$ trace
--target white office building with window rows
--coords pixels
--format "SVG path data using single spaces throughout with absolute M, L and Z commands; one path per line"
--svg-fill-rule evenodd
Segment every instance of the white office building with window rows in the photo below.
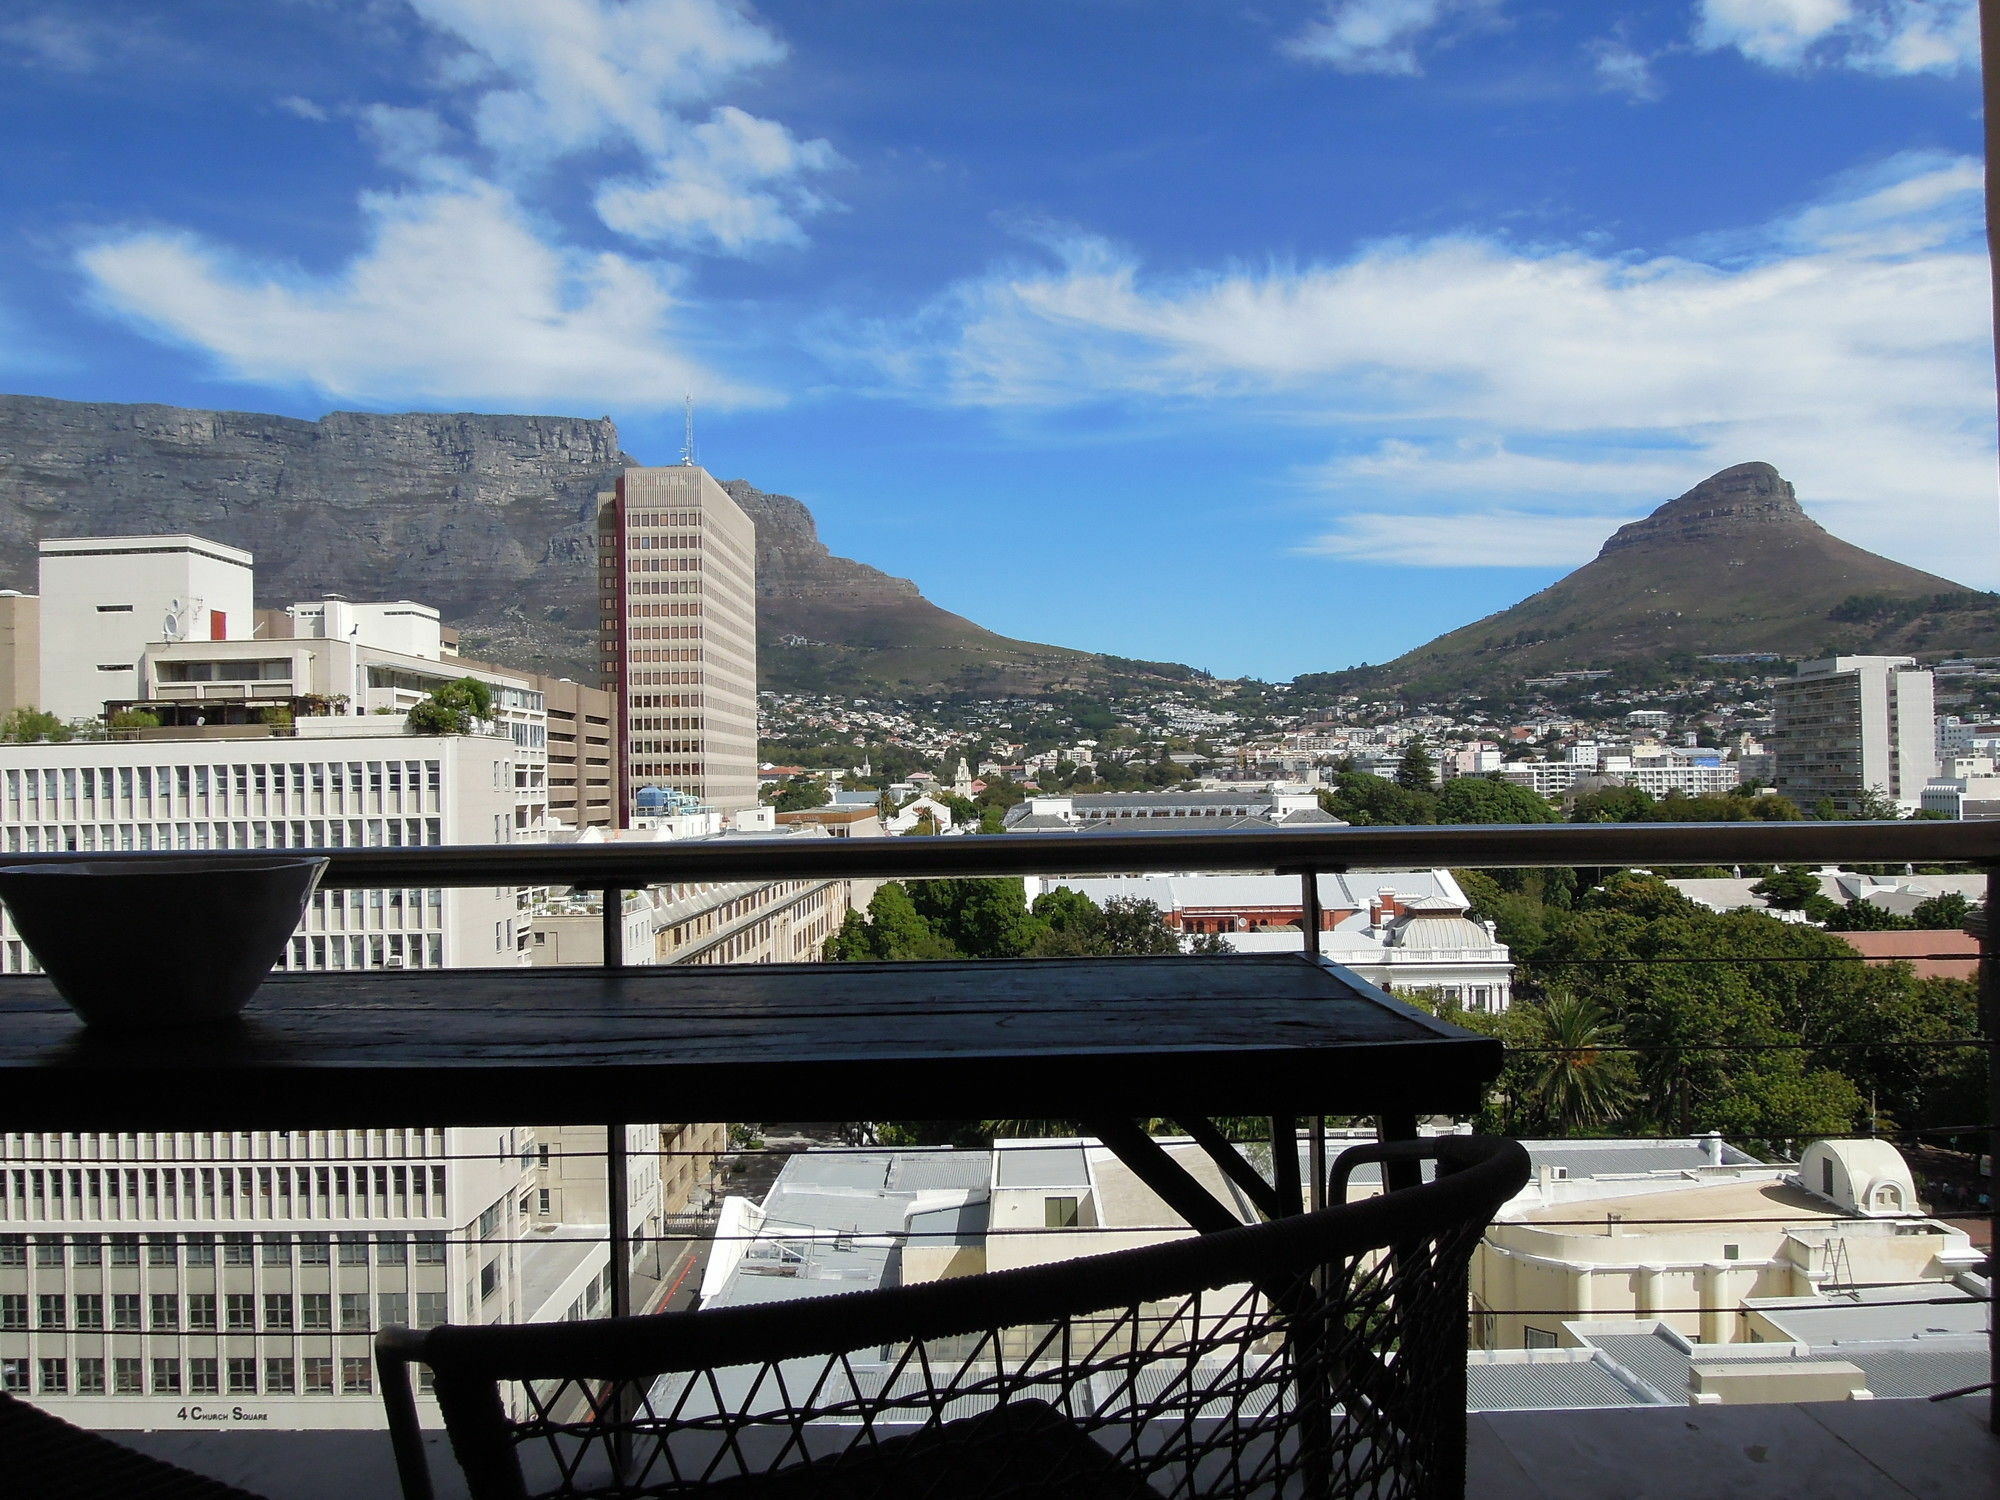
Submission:
M 600 1231 L 560 1223 L 563 1165 L 532 1129 L 492 1129 L 0 1135 L 0 1387 L 90 1429 L 173 1429 L 218 1425 L 284 1428 L 375 1427 L 381 1420 L 371 1355 L 373 1331 L 391 1324 L 475 1323 L 587 1316 L 604 1311 L 609 1289 L 608 1252 Z M 630 1217 L 639 1234 L 657 1233 L 661 1222 L 655 1128 L 631 1127 Z M 600 1153 L 575 1165 L 601 1177 Z
M 400 718 L 302 719 L 296 737 L 208 738 L 225 730 L 156 730 L 139 739 L 0 746 L 0 848 L 11 857 L 41 853 L 424 846 L 542 841 L 546 787 L 526 772 L 523 749 L 504 733 L 422 737 L 402 733 Z M 514 965 L 525 962 L 536 890 L 481 887 L 466 889 L 320 891 L 282 964 L 290 970 Z M 0 973 L 29 972 L 34 965 L 4 913 L 0 913 Z

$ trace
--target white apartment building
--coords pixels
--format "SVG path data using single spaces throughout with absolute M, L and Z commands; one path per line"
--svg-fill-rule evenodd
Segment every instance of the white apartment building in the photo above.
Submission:
M 1921 791 L 1937 768 L 1933 675 L 1908 657 L 1831 657 L 1799 664 L 1795 678 L 1777 684 L 1774 694 L 1774 726 L 1771 736 L 1775 789 L 1806 807 L 1828 798 L 1842 812 L 1853 812 L 1867 792 L 1881 793 L 1906 812 L 1918 806 Z
M 757 805 L 755 525 L 704 468 L 687 465 L 627 468 L 613 491 L 599 496 L 601 666 L 619 701 L 626 808 L 621 823 L 628 827 L 642 790 L 675 789 L 725 813 Z
M 1447 869 L 1324 874 L 1317 877 L 1321 914 L 1320 952 L 1368 982 L 1393 991 L 1426 993 L 1470 1010 L 1501 1013 L 1511 1006 L 1512 955 L 1488 923 L 1470 917 L 1470 902 Z M 1026 877 L 1024 891 L 1029 902 L 1058 887 L 1072 889 L 1100 906 L 1114 899 L 1149 901 L 1160 910 L 1169 928 L 1187 936 L 1218 935 L 1232 951 L 1247 953 L 1304 952 L 1301 880 L 1296 876 L 1205 874 L 1120 877 Z
M 1940 717 L 1936 722 L 1936 748 L 1941 761 L 1957 755 L 1972 754 L 2000 755 L 2000 724 L 1966 720 L 1953 715 Z
M 285 1428 L 379 1427 L 381 1410 L 373 1373 L 372 1333 L 382 1326 L 539 1320 L 599 1314 L 609 1293 L 608 1244 L 590 1229 L 604 1223 L 602 1133 L 570 1143 L 565 1132 L 493 1129 L 0 1135 L 0 1387 L 86 1428 L 171 1430 L 222 1425 Z M 636 1234 L 656 1235 L 663 1224 L 655 1128 L 631 1126 L 630 1219 Z M 581 1180 L 594 1173 L 599 1182 L 593 1205 Z
M 300 720 L 300 736 L 210 739 L 197 729 L 181 737 L 0 746 L 0 846 L 10 856 L 43 853 L 424 846 L 541 840 L 535 792 L 517 787 L 518 749 L 500 734 L 422 737 L 376 729 L 399 719 Z M 281 966 L 288 969 L 475 967 L 524 963 L 529 927 L 526 891 L 479 888 L 319 891 Z M 29 972 L 34 966 L 4 910 L 0 910 L 0 973 Z M 320 738 L 320 731 L 351 728 L 369 732 Z
M 478 670 L 494 697 L 493 718 L 466 735 L 412 736 L 402 714 L 441 683 L 470 674 L 445 657 L 437 611 L 405 601 L 370 606 L 330 599 L 291 607 L 287 636 L 253 636 L 251 555 L 191 537 L 48 540 L 42 548 L 40 677 L 45 689 L 80 681 L 104 696 L 86 706 L 60 686 L 57 699 L 89 721 L 113 704 L 145 706 L 163 726 L 101 739 L 0 746 L 0 850 L 8 854 L 415 846 L 539 841 L 547 836 L 546 717 L 541 695 L 523 677 Z M 321 891 L 281 965 L 293 969 L 517 965 L 525 961 L 534 891 L 491 888 Z M 0 910 L 0 973 L 26 972 L 34 963 Z M 122 676 L 98 673 L 96 656 L 117 656 Z
M 39 707 L 62 720 L 96 719 L 106 703 L 139 697 L 141 648 L 148 642 L 248 640 L 254 629 L 253 559 L 249 553 L 192 535 L 47 539 L 40 542 Z
M 1535 760 L 1507 763 L 1498 768 L 1501 779 L 1526 787 L 1549 799 L 1561 799 L 1580 782 L 1598 781 L 1632 786 L 1657 798 L 1676 793 L 1687 796 L 1719 795 L 1740 784 L 1742 768 L 1738 762 L 1721 760 L 1718 752 L 1690 753 L 1685 747 L 1661 747 L 1648 751 L 1614 750 L 1591 743 L 1572 747 L 1563 760 Z
M 1795 1165 L 1716 1160 L 1693 1169 L 1669 1160 L 1640 1170 L 1583 1171 L 1589 1148 L 1618 1149 L 1620 1141 L 1570 1143 L 1563 1170 L 1539 1164 L 1535 1181 L 1497 1214 L 1473 1260 L 1474 1344 L 1487 1348 L 1555 1347 L 1567 1340 L 1566 1321 L 1660 1321 L 1688 1339 L 1712 1346 L 1760 1338 L 1751 1311 L 1762 1298 L 1835 1299 L 1872 1286 L 1902 1286 L 1910 1299 L 1951 1292 L 1979 1269 L 1984 1257 L 1961 1229 L 1923 1214 L 1909 1167 L 1891 1143 L 1876 1139 L 1814 1141 Z
M 585 1317 L 605 1311 L 611 1277 L 604 1237 L 603 1130 L 512 1129 L 0 1135 L 0 1387 L 90 1428 L 175 1428 L 221 1422 L 299 1428 L 380 1425 L 370 1337 L 381 1325 Z M 41 606 L 42 682 L 82 680 L 103 699 L 55 698 L 64 718 L 93 719 L 110 703 L 144 706 L 164 727 L 0 748 L 0 850 L 15 856 L 52 852 L 410 847 L 540 841 L 548 837 L 545 705 L 526 677 L 450 661 L 436 612 L 420 605 L 315 601 L 252 625 L 250 557 L 192 538 L 133 538 L 45 544 Z M 516 966 L 528 962 L 538 890 L 492 887 L 319 892 L 279 966 L 295 970 Z M 629 1222 L 642 1238 L 664 1227 L 663 1161 L 684 1204 L 722 1127 L 629 1125 Z M 469 675 L 489 684 L 494 715 L 464 735 L 411 735 L 403 714 L 441 683 Z M 36 967 L 0 909 L 0 973 Z M 97 655 L 127 674 L 94 676 Z

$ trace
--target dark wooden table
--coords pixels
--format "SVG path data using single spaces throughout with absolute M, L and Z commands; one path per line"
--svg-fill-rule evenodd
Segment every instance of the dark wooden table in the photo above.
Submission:
M 124 1039 L 86 1033 L 44 979 L 0 978 L 0 1130 L 104 1131 L 599 1123 L 609 1120 L 1048 1118 L 1415 1114 L 1471 1111 L 1501 1063 L 1499 1042 L 1436 1021 L 1325 961 L 1300 954 L 904 964 L 412 971 L 273 976 L 235 1027 Z M 133 984 L 146 984 L 142 956 L 134 955 Z

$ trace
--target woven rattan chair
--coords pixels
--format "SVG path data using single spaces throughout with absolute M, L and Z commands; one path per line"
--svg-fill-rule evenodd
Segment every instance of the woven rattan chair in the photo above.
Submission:
M 1351 1149 L 1334 1165 L 1332 1208 L 1239 1229 L 1030 1268 L 842 1295 L 615 1320 L 385 1331 L 377 1342 L 385 1397 L 407 1500 L 431 1500 L 409 1366 L 428 1365 L 454 1451 L 475 1500 L 659 1496 L 1039 1500 L 1092 1497 L 1444 1497 L 1463 1493 L 1468 1259 L 1487 1221 L 1528 1178 L 1526 1152 L 1507 1139 L 1452 1137 Z M 1354 1167 L 1381 1162 L 1401 1181 L 1434 1164 L 1432 1180 L 1350 1204 L 1339 1203 Z

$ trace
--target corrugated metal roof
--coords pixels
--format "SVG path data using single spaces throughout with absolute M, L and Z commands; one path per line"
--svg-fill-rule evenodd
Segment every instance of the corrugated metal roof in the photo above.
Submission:
M 1804 1305 L 1771 1304 L 1757 1299 L 1750 1303 L 1775 1325 L 1798 1341 L 1831 1348 L 1853 1343 L 1914 1338 L 1926 1335 L 1975 1335 L 1985 1332 L 1990 1322 L 1989 1305 L 1947 1283 L 1919 1289 L 1893 1287 L 1867 1290 L 1829 1302 Z
M 1691 1362 L 1686 1353 L 1656 1332 L 1628 1334 L 1585 1334 L 1586 1342 L 1602 1351 L 1617 1365 L 1659 1394 L 1667 1403 L 1676 1404 L 1686 1399 Z
M 1942 1392 L 1979 1384 L 1990 1378 L 1990 1355 L 1984 1339 L 1958 1340 L 1905 1340 L 1872 1346 L 1866 1344 L 1816 1347 L 1815 1353 L 1839 1357 L 1858 1365 L 1867 1376 L 1869 1390 L 1878 1398 L 1925 1398 Z
M 1622 1407 L 1668 1404 L 1641 1386 L 1622 1379 L 1607 1363 L 1594 1359 L 1587 1361 L 1502 1363 L 1472 1363 L 1467 1370 L 1468 1407 L 1469 1411 Z
M 985 1188 L 989 1179 L 991 1156 L 985 1149 L 963 1151 L 928 1153 L 897 1152 L 889 1169 L 886 1185 L 891 1191 L 904 1192 Z

